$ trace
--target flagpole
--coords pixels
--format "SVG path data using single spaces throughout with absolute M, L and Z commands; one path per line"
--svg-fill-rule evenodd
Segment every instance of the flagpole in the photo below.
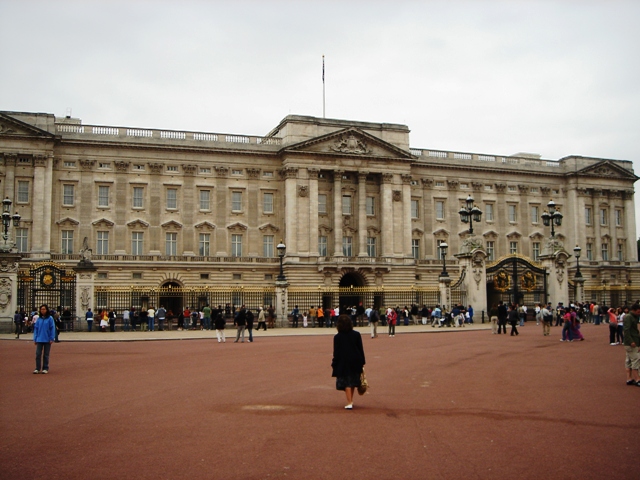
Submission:
M 327 118 L 325 116 L 325 73 L 324 54 L 322 57 L 322 73 L 323 93 L 323 118 Z

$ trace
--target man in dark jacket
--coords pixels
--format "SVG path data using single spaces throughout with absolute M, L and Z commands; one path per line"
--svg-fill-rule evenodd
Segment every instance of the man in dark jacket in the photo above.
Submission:
M 237 334 L 234 343 L 237 343 L 242 336 L 241 342 L 244 343 L 245 330 L 246 326 L 246 310 L 243 304 L 234 319 L 234 323 L 237 327 Z
M 498 334 L 502 333 L 506 334 L 506 326 L 508 314 L 507 306 L 505 305 L 503 301 L 500 301 L 498 308 Z

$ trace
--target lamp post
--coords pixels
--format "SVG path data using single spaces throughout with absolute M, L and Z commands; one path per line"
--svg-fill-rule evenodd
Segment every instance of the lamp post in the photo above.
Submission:
M 14 227 L 19 227 L 20 223 L 21 216 L 17 212 L 13 215 L 9 212 L 11 211 L 12 201 L 7 197 L 2 201 L 3 207 L 2 215 L 3 233 L 4 244 L 2 247 L 2 251 L 10 251 L 13 246 L 8 243 L 9 237 L 9 228 L 13 222 Z
M 577 267 L 575 277 L 578 278 L 582 278 L 582 275 L 580 269 L 579 263 L 579 259 L 581 255 L 581 248 L 577 245 L 576 245 L 573 250 L 574 251 L 574 255 L 576 258 L 577 263 Z
M 541 216 L 542 217 L 544 226 L 551 226 L 551 237 L 554 238 L 555 234 L 554 226 L 561 226 L 562 222 L 563 214 L 557 210 L 555 202 L 551 199 L 547 205 L 549 211 L 545 210 Z
M 469 233 L 473 235 L 473 222 L 475 221 L 476 223 L 480 222 L 482 213 L 483 213 L 478 207 L 474 205 L 474 200 L 471 195 L 468 195 L 464 205 L 459 211 L 460 216 L 462 223 L 470 223 Z
M 280 272 L 277 278 L 277 281 L 281 282 L 285 282 L 286 278 L 283 271 L 283 259 L 285 255 L 286 251 L 286 246 L 283 242 L 281 239 L 281 242 L 276 246 L 279 258 L 280 264 Z
M 445 242 L 441 242 L 438 247 L 441 251 L 442 258 L 443 262 L 443 270 L 440 275 L 440 277 L 449 277 L 448 273 L 446 269 L 446 255 L 448 247 L 448 244 Z

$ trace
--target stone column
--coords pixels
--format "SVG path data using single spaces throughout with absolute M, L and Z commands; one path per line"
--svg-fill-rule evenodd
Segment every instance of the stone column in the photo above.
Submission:
M 411 195 L 411 182 L 412 178 L 411 175 L 401 175 L 403 185 L 402 188 L 403 210 L 403 236 L 401 254 L 404 257 L 412 258 L 412 250 L 411 246 L 412 236 Z
M 85 319 L 85 313 L 90 307 L 95 314 L 96 308 L 95 304 L 94 291 L 95 273 L 97 269 L 91 262 L 81 262 L 74 268 L 76 275 L 76 298 L 75 302 L 76 308 L 76 316 L 78 321 L 74 322 L 74 331 L 87 331 L 87 326 Z
M 624 230 L 626 237 L 626 243 L 625 260 L 628 262 L 638 262 L 638 257 L 636 229 L 635 216 L 634 191 L 635 190 L 631 189 L 623 191 L 624 209 Z
M 226 257 L 231 255 L 230 242 L 227 227 L 231 222 L 230 206 L 228 200 L 230 196 L 228 189 L 228 175 L 229 169 L 225 166 L 216 166 L 216 182 L 213 191 L 215 206 L 214 212 L 216 228 L 214 233 L 215 237 L 215 242 L 216 256 Z
M 439 285 L 440 303 L 441 307 L 446 308 L 449 312 L 451 309 L 451 290 L 450 292 L 451 277 L 447 276 L 439 276 Z
M 367 227 L 366 204 L 366 179 L 369 172 L 361 172 L 358 173 L 358 220 L 357 224 L 358 232 L 358 256 L 363 257 L 367 256 L 366 240 L 367 238 Z
M 567 269 L 567 261 L 569 254 L 561 247 L 550 253 L 546 253 L 539 258 L 546 270 L 547 282 L 548 301 L 555 307 L 560 301 L 565 305 L 569 304 L 568 278 Z
M 289 311 L 288 304 L 288 287 L 289 285 L 287 281 L 276 281 L 276 286 L 275 290 L 276 298 L 276 303 L 275 307 L 277 316 L 276 323 L 277 327 L 284 327 L 288 326 L 288 315 Z
M 381 230 L 382 252 L 382 256 L 387 258 L 393 256 L 393 233 L 394 231 L 392 190 L 393 174 L 389 173 L 382 173 L 381 198 Z
M 0 252 L 0 319 L 5 320 L 9 319 L 11 323 L 11 327 L 14 328 L 13 319 L 14 312 L 17 310 L 17 303 L 18 293 L 17 289 L 18 283 L 17 279 L 21 255 L 15 252 Z
M 575 297 L 574 301 L 578 303 L 580 303 L 584 302 L 584 286 L 585 278 L 583 277 L 574 277 L 575 291 Z
M 342 213 L 342 183 L 341 183 L 343 172 L 342 170 L 335 170 L 334 173 L 334 249 L 333 256 L 338 257 L 343 257 L 342 246 L 342 222 L 343 218 Z
M 595 250 L 593 259 L 602 263 L 602 235 L 600 219 L 600 205 L 602 190 L 598 189 L 594 189 L 593 193 L 593 197 L 594 221 L 594 246 Z
M 318 229 L 319 225 L 318 218 L 318 181 L 319 169 L 311 168 L 307 169 L 309 180 L 309 256 L 316 257 L 318 256 Z
M 466 301 L 467 305 L 471 305 L 480 317 L 481 310 L 488 311 L 486 285 L 486 275 L 485 262 L 487 255 L 482 247 L 472 246 L 466 248 L 463 242 L 463 252 L 454 256 L 459 259 L 460 265 L 466 272 L 463 282 L 467 296 Z M 477 242 L 481 241 L 476 237 L 471 238 Z
M 5 169 L 4 190 L 4 194 L 3 199 L 7 197 L 13 201 L 15 206 L 17 202 L 17 198 L 14 198 L 15 194 L 15 167 L 17 160 L 17 154 L 4 154 Z
M 45 162 L 41 159 L 36 159 L 34 163 L 34 173 L 32 203 L 32 216 L 31 251 L 35 258 L 41 258 L 45 249 L 45 224 L 48 219 L 45 219 L 45 204 L 50 205 L 54 200 L 50 195 L 49 199 L 45 197 L 46 190 L 45 186 L 46 180 L 46 175 Z
M 281 172 L 285 179 L 285 220 L 286 218 L 285 244 L 287 248 L 287 256 L 298 257 L 298 246 L 297 242 L 298 236 L 298 219 L 297 196 L 297 186 L 298 168 L 294 167 L 287 167 Z

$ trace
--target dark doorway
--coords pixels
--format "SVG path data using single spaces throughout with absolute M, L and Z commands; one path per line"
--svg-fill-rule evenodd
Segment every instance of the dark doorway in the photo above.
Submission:
M 352 272 L 346 274 L 341 278 L 339 286 L 340 290 L 339 305 L 342 311 L 343 307 L 347 307 L 358 306 L 363 300 L 362 294 L 357 287 L 362 287 L 366 285 L 361 275 Z
M 183 309 L 183 300 L 181 286 L 174 282 L 167 282 L 162 287 L 163 290 L 159 297 L 159 304 L 165 308 L 168 314 L 177 317 Z

